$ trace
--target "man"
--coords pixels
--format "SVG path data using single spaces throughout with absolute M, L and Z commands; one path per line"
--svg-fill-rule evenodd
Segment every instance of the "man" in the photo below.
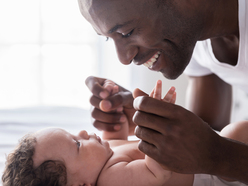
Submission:
M 221 137 L 211 129 L 220 130 L 230 122 L 232 86 L 239 86 L 248 91 L 248 60 L 247 56 L 248 36 L 247 12 L 248 4 L 245 0 L 124 0 L 79 0 L 79 4 L 82 15 L 89 21 L 98 34 L 114 40 L 119 60 L 124 64 L 134 63 L 138 65 L 144 64 L 151 70 L 161 72 L 166 78 L 175 79 L 184 72 L 189 75 L 188 102 L 189 111 L 179 106 L 166 103 L 147 97 L 143 92 L 135 91 L 133 97 L 137 97 L 134 101 L 131 93 L 122 87 L 117 95 L 111 96 L 102 86 L 105 79 L 93 77 L 86 79 L 86 84 L 92 92 L 91 104 L 95 107 L 92 113 L 94 120 L 94 126 L 102 130 L 120 130 L 123 122 L 128 119 L 132 129 L 138 124 L 135 133 L 142 141 L 139 145 L 140 150 L 171 170 L 181 173 L 204 173 L 226 177 L 248 183 L 248 146 Z

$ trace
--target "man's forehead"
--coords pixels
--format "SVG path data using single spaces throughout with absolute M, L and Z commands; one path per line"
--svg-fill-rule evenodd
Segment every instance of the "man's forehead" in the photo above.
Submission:
M 107 5 L 111 0 L 78 0 L 79 5 L 82 13 L 89 13 L 94 10 L 96 10 L 102 7 Z
M 78 1 L 82 3 L 80 7 L 82 15 L 88 20 L 96 31 L 98 33 L 107 33 L 109 30 L 117 25 L 122 25 L 135 19 L 137 10 L 138 9 L 134 8 L 134 3 L 129 3 L 127 2 L 131 0 L 80 0 Z
M 93 1 L 94 0 L 78 0 L 78 2 L 81 12 L 84 11 L 82 12 L 89 10 L 91 8 Z
M 137 6 L 141 7 L 144 2 L 143 0 L 78 0 L 80 7 L 81 8 L 85 11 L 92 11 L 94 8 L 94 11 L 99 10 L 103 8 L 108 8 L 106 9 L 111 10 L 113 8 L 117 8 L 117 7 L 121 8 L 125 8 L 130 7 L 128 8 L 136 7 L 137 9 Z

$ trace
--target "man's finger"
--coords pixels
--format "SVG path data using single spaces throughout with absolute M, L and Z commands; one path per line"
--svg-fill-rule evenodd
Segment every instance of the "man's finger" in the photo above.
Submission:
M 100 109 L 99 104 L 100 106 L 100 102 L 103 100 L 99 98 L 93 95 L 94 96 L 91 96 L 90 100 L 90 104 L 95 107 L 99 109 Z
M 94 110 L 93 108 L 92 114 L 91 112 L 92 117 L 100 122 L 107 123 L 119 123 L 123 122 L 122 119 L 123 113 L 109 113 L 103 112 L 100 110 L 95 108 Z
M 150 157 L 157 161 L 158 161 L 161 155 L 160 156 L 159 151 L 157 147 L 152 144 L 149 143 L 144 140 L 141 140 L 138 145 L 139 150 L 141 151 Z
M 139 96 L 150 96 L 141 90 L 137 88 L 133 91 L 133 97 L 135 98 Z
M 140 111 L 136 111 L 133 117 L 133 122 L 138 125 L 144 127 L 149 128 L 153 130 L 158 132 L 159 133 L 166 134 L 169 129 L 170 131 L 173 126 L 167 118 L 164 118 L 153 114 L 147 113 Z
M 129 108 L 133 108 L 133 98 L 131 92 L 127 92 L 129 91 L 125 92 L 119 92 L 113 95 L 108 97 L 107 99 L 103 100 L 100 104 L 100 108 L 104 110 L 102 111 L 107 111 L 114 110 L 118 108 L 124 106 L 122 107 Z
M 109 92 L 102 86 L 104 83 L 104 82 L 106 79 L 90 76 L 85 80 L 85 83 L 89 89 L 93 94 L 94 95 L 100 98 L 104 99 L 109 96 Z
M 116 131 L 115 128 L 116 125 L 121 125 L 119 124 L 104 123 L 96 120 L 93 122 L 93 126 L 99 130 L 102 131 L 111 131 L 109 132 L 113 131 Z
M 162 134 L 154 130 L 148 128 L 137 126 L 136 125 L 135 131 L 135 135 L 142 140 L 152 145 L 157 147 L 161 142 L 162 138 Z
M 170 119 L 171 118 L 176 119 L 178 115 L 179 114 L 183 111 L 180 106 L 169 103 L 149 97 L 143 96 L 141 96 L 136 98 L 135 97 L 133 105 L 135 109 L 135 110 L 139 110 L 145 112 L 153 114 Z

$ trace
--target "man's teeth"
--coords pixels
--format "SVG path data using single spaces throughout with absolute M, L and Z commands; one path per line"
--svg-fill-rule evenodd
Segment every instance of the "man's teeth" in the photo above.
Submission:
M 154 62 L 150 61 L 151 62 L 147 62 L 143 64 L 144 66 L 148 67 L 148 68 L 152 66 Z
M 160 51 L 158 52 L 150 59 L 145 63 L 143 65 L 149 68 L 150 67 L 152 66 L 155 61 L 156 63 L 156 61 L 159 56 L 161 52 Z

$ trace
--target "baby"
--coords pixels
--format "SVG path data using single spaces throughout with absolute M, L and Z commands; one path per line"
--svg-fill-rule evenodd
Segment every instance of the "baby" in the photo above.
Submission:
M 24 137 L 14 152 L 9 154 L 7 158 L 6 167 L 2 178 L 4 186 L 17 185 L 31 186 L 38 185 L 66 185 L 87 186 L 91 185 L 116 186 L 129 185 L 138 186 L 153 186 L 158 185 L 165 186 L 192 186 L 194 181 L 194 175 L 179 174 L 162 168 L 158 163 L 141 152 L 138 148 L 138 141 L 131 141 L 123 140 L 128 133 L 128 123 L 125 123 L 120 133 L 103 132 L 103 139 L 94 134 L 89 134 L 84 130 L 77 135 L 73 135 L 62 129 L 54 128 L 47 128 L 30 135 Z M 225 136 L 246 142 L 248 142 L 247 127 L 247 122 L 239 122 L 241 123 L 228 125 L 222 132 Z M 158 81 L 150 96 L 156 99 L 174 104 L 176 99 L 176 95 L 174 86 L 170 89 L 163 99 L 161 99 L 161 81 Z M 112 81 L 106 81 L 104 87 L 114 95 L 118 91 L 118 87 Z M 118 107 L 117 112 L 123 109 Z M 117 139 L 119 134 L 121 139 Z

